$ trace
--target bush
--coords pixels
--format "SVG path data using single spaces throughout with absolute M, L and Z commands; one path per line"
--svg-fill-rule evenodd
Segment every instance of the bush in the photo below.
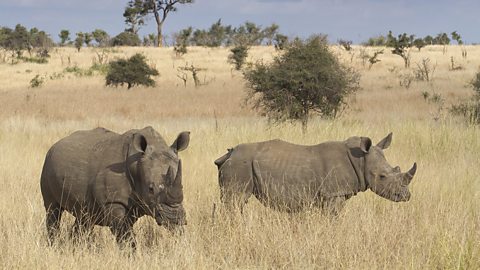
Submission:
M 367 41 L 363 43 L 363 45 L 368 46 L 374 47 L 375 46 L 385 46 L 386 44 L 386 38 L 382 35 L 381 35 L 374 37 L 370 37 Z
M 480 103 L 477 101 L 469 101 L 471 102 L 466 102 L 451 106 L 450 112 L 455 115 L 462 116 L 468 122 L 472 124 L 480 124 Z
M 286 121 L 301 121 L 303 132 L 306 132 L 309 117 L 313 114 L 318 114 L 323 117 L 330 118 L 336 117 L 345 103 L 345 97 L 359 88 L 359 75 L 353 70 L 342 65 L 336 55 L 330 50 L 325 36 L 314 36 L 305 41 L 298 39 L 291 43 L 282 55 L 275 57 L 272 64 L 267 64 L 260 62 L 248 68 L 244 73 L 249 90 L 247 101 L 253 102 L 253 108 L 261 110 L 269 119 L 275 122 Z
M 474 90 L 476 95 L 480 97 L 480 72 L 478 72 L 475 77 L 471 82 L 471 86 L 473 87 L 473 91 Z
M 469 122 L 473 124 L 480 124 L 480 72 L 478 72 L 475 77 L 470 83 L 475 93 L 470 101 L 464 102 L 453 106 L 450 110 L 453 114 L 462 116 Z
M 148 66 L 145 56 L 137 53 L 128 59 L 129 60 L 121 59 L 110 62 L 108 72 L 106 78 L 106 85 L 109 86 L 111 85 L 116 87 L 119 85 L 124 86 L 122 85 L 127 84 L 128 89 L 136 85 L 154 86 L 155 84 L 154 80 L 149 77 L 154 76 L 160 75 L 157 70 Z
M 284 50 L 288 44 L 288 36 L 281 34 L 276 34 L 274 38 L 274 46 L 276 50 Z
M 91 71 L 99 74 L 104 75 L 108 74 L 109 66 L 107 64 L 103 64 L 95 63 L 88 69 Z
M 100 74 L 101 75 L 105 75 L 107 74 L 109 69 L 109 65 L 105 64 L 94 63 L 93 65 L 88 68 L 81 68 L 77 66 L 72 66 L 66 67 L 63 71 L 63 73 L 71 73 L 76 76 L 79 77 L 88 77 Z
M 249 49 L 247 46 L 243 45 L 238 45 L 230 50 L 231 54 L 229 55 L 228 59 L 230 63 L 234 64 L 236 70 L 240 70 L 243 66 L 248 55 L 248 51 Z
M 26 62 L 40 64 L 44 64 L 48 63 L 48 59 L 43 57 L 22 57 L 18 58 Z
M 186 54 L 188 52 L 186 44 L 182 44 L 184 43 L 180 44 L 176 44 L 174 47 L 174 51 L 177 56 L 180 56 Z
M 41 76 L 38 73 L 36 76 L 31 79 L 30 83 L 30 87 L 32 88 L 36 88 L 41 87 L 44 83 L 45 82 L 45 78 Z
M 141 45 L 141 41 L 137 34 L 136 34 L 132 32 L 123 32 L 113 38 L 112 41 L 112 45 L 115 46 L 139 46 Z

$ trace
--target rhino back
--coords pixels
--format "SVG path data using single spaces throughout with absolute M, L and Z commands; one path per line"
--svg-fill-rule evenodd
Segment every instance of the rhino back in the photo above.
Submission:
M 91 192 L 91 188 L 94 183 L 96 175 L 101 168 L 121 160 L 122 156 L 122 138 L 120 135 L 102 128 L 85 131 L 77 131 L 54 144 L 48 152 L 45 161 L 41 177 L 42 193 L 68 210 L 72 210 L 90 204 L 93 200 Z
M 352 192 L 355 188 L 356 174 L 352 167 L 347 154 L 347 149 L 343 142 L 328 142 L 312 146 L 297 145 L 279 140 L 240 145 L 231 154 L 230 159 L 249 159 L 252 163 L 255 188 L 255 195 L 263 202 L 276 207 L 283 206 L 291 210 L 298 209 L 313 202 L 319 197 L 328 197 L 341 196 Z

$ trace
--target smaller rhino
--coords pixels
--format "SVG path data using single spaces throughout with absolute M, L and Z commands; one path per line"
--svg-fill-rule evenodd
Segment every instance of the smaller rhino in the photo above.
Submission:
M 131 244 L 135 248 L 132 229 L 134 224 L 141 216 L 148 215 L 154 217 L 159 225 L 163 225 L 172 230 L 186 224 L 185 213 L 183 206 L 182 165 L 177 153 L 187 148 L 190 140 L 190 132 L 181 132 L 171 146 L 167 145 L 163 138 L 150 126 L 140 130 L 135 129 L 120 134 L 101 128 L 75 132 L 54 144 L 47 153 L 42 171 L 40 185 L 46 211 L 46 225 L 49 239 L 52 243 L 59 228 L 62 213 L 66 210 L 76 217 L 72 233 L 76 235 L 79 231 L 90 232 L 94 225 L 109 226 L 119 242 L 132 239 Z
M 367 137 L 351 137 L 344 141 L 332 141 L 310 146 L 298 145 L 279 140 L 274 140 L 262 142 L 238 145 L 214 162 L 218 166 L 221 201 L 230 207 L 236 204 L 242 210 L 244 205 L 252 194 L 264 205 L 280 210 L 291 212 L 299 211 L 306 207 L 316 206 L 321 208 L 329 214 L 336 215 L 342 208 L 346 200 L 357 194 L 368 189 L 385 198 L 395 202 L 408 201 L 411 195 L 408 188 L 417 168 L 416 162 L 408 172 L 402 173 L 398 166 L 394 168 L 386 161 L 383 151 L 390 146 L 392 139 L 392 132 L 376 145 L 372 145 L 371 139 Z

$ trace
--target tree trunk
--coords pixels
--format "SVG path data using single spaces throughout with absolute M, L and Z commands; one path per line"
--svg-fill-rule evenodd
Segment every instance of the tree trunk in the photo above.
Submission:
M 308 117 L 305 117 L 301 119 L 302 127 L 302 134 L 305 135 L 306 135 L 308 126 Z
M 159 22 L 157 25 L 157 46 L 159 47 L 163 47 L 163 36 L 162 32 L 163 22 Z
M 156 1 L 151 1 L 153 8 L 152 6 L 153 12 L 157 26 L 157 42 L 156 46 L 158 47 L 162 47 L 163 45 L 163 40 L 162 29 L 163 23 L 165 19 L 165 13 L 163 14 L 163 18 L 161 18 L 159 12 Z

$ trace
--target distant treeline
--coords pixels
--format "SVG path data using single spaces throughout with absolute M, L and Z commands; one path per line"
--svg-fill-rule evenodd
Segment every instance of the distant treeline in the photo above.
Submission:
M 34 27 L 29 30 L 25 27 L 19 24 L 13 29 L 6 27 L 0 27 L 0 48 L 10 53 L 12 57 L 19 58 L 23 58 L 23 52 L 26 51 L 30 54 L 30 58 L 34 52 L 35 53 L 42 57 L 48 55 L 48 48 L 52 47 L 54 43 L 47 33 L 38 29 Z M 2 57 L 6 57 L 4 54 Z
M 412 46 L 419 48 L 429 45 L 449 45 L 453 39 L 458 43 L 456 44 L 462 45 L 463 43 L 461 36 L 455 31 L 449 35 L 446 33 L 440 33 L 435 36 L 428 35 L 422 38 L 417 37 L 414 35 L 405 33 L 398 35 L 398 38 L 396 38 L 390 30 L 386 36 L 382 35 L 377 36 L 369 38 L 363 45 L 368 46 L 378 46 L 395 47 L 395 43 L 397 39 L 401 39 L 408 41 Z
M 79 50 L 85 46 L 107 47 L 112 46 L 153 46 L 158 43 L 156 34 L 145 35 L 142 40 L 136 32 L 128 29 L 113 37 L 100 28 L 90 32 L 79 32 L 72 38 L 70 31 L 65 29 L 58 34 L 60 41 L 56 44 L 46 32 L 35 27 L 28 29 L 19 23 L 13 29 L 6 27 L 0 27 L 0 47 L 4 52 L 1 57 L 5 58 L 6 52 L 13 58 L 22 58 L 25 51 L 29 53 L 30 60 L 37 61 L 33 56 L 43 58 L 48 57 L 48 51 L 53 46 L 74 46 Z M 275 24 L 264 27 L 248 21 L 236 27 L 224 25 L 220 19 L 207 29 L 202 29 L 190 27 L 181 30 L 175 33 L 170 37 L 171 43 L 178 50 L 182 51 L 188 46 L 202 46 L 206 47 L 235 46 L 274 45 L 277 47 L 281 47 L 288 42 L 288 38 L 279 32 L 279 26 Z M 408 46 L 420 49 L 428 45 L 449 45 L 453 39 L 459 45 L 463 44 L 461 36 L 455 31 L 449 34 L 445 33 L 440 33 L 435 36 L 428 35 L 422 38 L 404 33 L 396 37 L 390 30 L 388 34 L 369 38 L 363 45 L 368 46 L 377 46 L 396 47 L 400 41 Z
M 250 46 L 257 45 L 271 45 L 275 43 L 286 39 L 286 36 L 279 33 L 279 27 L 276 23 L 266 27 L 264 27 L 248 21 L 237 27 L 222 24 L 220 19 L 207 29 L 195 29 L 191 27 L 181 30 L 171 36 L 171 45 L 184 44 L 187 46 L 197 46 L 216 47 L 221 46 L 244 45 Z M 60 46 L 74 46 L 79 49 L 84 46 L 96 46 L 100 47 L 117 46 L 152 46 L 157 43 L 155 34 L 151 34 L 144 36 L 142 40 L 137 33 L 127 30 L 111 38 L 105 30 L 97 29 L 91 32 L 77 32 L 73 38 L 70 30 L 62 29 L 58 35 L 60 41 L 56 45 Z M 20 53 L 24 50 L 28 50 L 36 48 L 47 48 L 55 45 L 55 43 L 45 31 L 41 31 L 36 28 L 29 29 L 19 24 L 13 29 L 5 27 L 0 27 L 0 47 L 7 50 L 11 50 Z
M 283 39 L 285 36 L 279 33 L 279 26 L 275 24 L 262 28 L 262 26 L 256 24 L 248 21 L 238 27 L 234 27 L 230 25 L 223 25 L 220 19 L 207 29 L 194 29 L 193 27 L 189 27 L 180 31 L 174 35 L 175 44 L 184 44 L 190 46 L 200 46 L 213 47 L 237 45 L 271 45 L 280 39 Z

